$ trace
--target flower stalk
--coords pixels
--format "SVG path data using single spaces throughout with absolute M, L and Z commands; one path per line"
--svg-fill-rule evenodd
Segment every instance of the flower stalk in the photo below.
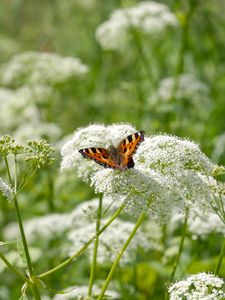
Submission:
M 225 239 L 223 243 L 223 244 L 219 257 L 215 270 L 214 274 L 217 275 L 218 275 L 219 272 L 222 264 L 223 258 L 225 254 Z
M 128 238 L 125 243 L 121 249 L 114 262 L 109 273 L 103 286 L 100 294 L 97 299 L 98 300 L 99 300 L 103 299 L 105 292 L 106 291 L 111 280 L 114 274 L 118 264 L 124 252 L 127 248 L 137 231 L 145 217 L 145 213 L 143 212 L 142 212 L 138 219 L 136 224 Z
M 100 194 L 99 199 L 99 205 L 97 214 L 96 229 L 96 238 L 94 242 L 94 246 L 93 259 L 91 268 L 89 286 L 88 293 L 88 297 L 91 297 L 92 293 L 92 290 L 94 281 L 94 277 L 96 272 L 97 260 L 98 247 L 99 241 L 99 236 L 97 235 L 99 231 L 101 222 L 102 210 L 102 204 L 103 194 Z
M 76 259 L 94 242 L 96 238 L 100 236 L 109 226 L 118 216 L 124 208 L 125 206 L 125 204 L 124 201 L 114 214 L 99 231 L 88 241 L 75 253 L 63 262 L 57 266 L 41 274 L 36 276 L 36 278 L 43 278 L 57 271 L 73 262 Z
M 172 282 L 174 278 L 178 265 L 180 260 L 183 249 L 185 237 L 186 235 L 188 219 L 188 210 L 186 209 L 184 222 L 183 224 L 181 240 L 179 245 L 179 249 L 178 254 L 175 261 L 170 278 L 170 282 Z

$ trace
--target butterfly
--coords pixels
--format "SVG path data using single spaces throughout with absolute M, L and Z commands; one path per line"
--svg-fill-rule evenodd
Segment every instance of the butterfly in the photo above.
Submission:
M 121 171 L 128 169 L 135 167 L 134 166 L 133 156 L 137 148 L 142 141 L 144 141 L 144 133 L 143 129 L 142 131 L 131 134 L 121 141 L 117 147 L 113 145 L 108 148 L 110 149 L 92 147 L 90 148 L 80 149 L 79 151 L 84 158 L 88 158 L 93 160 L 97 163 L 107 168 L 117 169 Z

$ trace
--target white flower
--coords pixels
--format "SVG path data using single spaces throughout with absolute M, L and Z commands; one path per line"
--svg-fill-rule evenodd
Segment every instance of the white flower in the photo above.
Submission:
M 189 216 L 189 222 L 188 220 L 189 226 L 189 230 L 192 234 L 194 238 L 198 236 L 202 238 L 206 237 L 209 234 L 214 232 L 215 233 L 221 233 L 224 237 L 225 235 L 225 225 L 219 217 L 215 212 L 202 212 L 202 211 L 198 209 L 193 209 L 195 210 L 192 210 Z
M 209 87 L 204 83 L 199 80 L 195 75 L 186 73 L 188 74 L 180 74 L 178 78 L 171 77 L 165 78 L 160 82 L 159 88 L 157 93 L 159 98 L 165 101 L 169 101 L 171 98 L 174 86 L 177 82 L 177 88 L 175 96 L 179 99 L 186 99 L 189 101 L 196 101 L 201 100 L 201 97 L 206 98 L 209 94 Z
M 7 197 L 5 198 L 9 201 L 11 201 L 13 196 L 13 191 L 11 187 L 10 187 L 8 183 L 6 183 L 0 176 L 0 191 L 4 197 Z
M 111 139 L 116 140 L 123 132 L 132 133 L 136 131 L 129 125 L 113 125 L 109 126 L 97 125 L 92 125 L 86 128 L 78 129 L 74 136 L 62 149 L 62 170 L 74 168 L 83 180 L 91 183 L 96 192 L 100 192 L 107 196 L 125 201 L 127 209 L 134 214 L 138 214 L 143 211 L 147 212 L 158 221 L 165 222 L 170 218 L 171 213 L 175 207 L 182 211 L 184 208 L 196 205 L 202 209 L 209 207 L 209 203 L 214 201 L 213 195 L 216 191 L 216 185 L 211 186 L 211 184 L 206 178 L 214 174 L 216 166 L 204 155 L 196 144 L 190 141 L 173 136 L 165 135 L 146 137 L 138 148 L 134 157 L 135 167 L 122 172 L 119 170 L 105 169 L 94 162 L 94 161 L 83 158 L 78 150 L 81 148 L 92 147 L 108 147 Z
M 15 139 L 20 143 L 24 143 L 28 140 L 32 139 L 39 140 L 44 139 L 48 141 L 53 142 L 57 141 L 61 135 L 62 131 L 57 125 L 53 123 L 37 122 L 33 122 L 29 124 L 21 124 L 17 129 L 14 134 Z
M 16 91 L 4 89 L 0 89 L 0 110 L 1 128 L 0 132 L 4 134 L 5 133 L 15 129 L 19 125 L 23 123 L 27 124 L 31 122 L 39 121 L 40 115 L 38 110 L 36 106 L 28 101 L 28 99 L 21 97 Z
M 173 101 L 177 100 L 181 106 L 181 104 L 185 105 L 185 109 L 192 109 L 192 115 L 196 113 L 204 117 L 208 117 L 212 107 L 212 101 L 210 98 L 210 93 L 209 86 L 205 83 L 199 80 L 196 76 L 192 74 L 187 73 L 185 74 L 181 74 L 177 77 L 171 77 L 165 78 L 161 81 L 154 97 L 150 97 L 149 102 L 155 104 L 160 108 L 157 109 L 162 109 L 159 103 L 161 100 L 161 105 L 172 105 L 171 100 Z
M 24 85 L 18 89 L 16 90 L 17 96 L 18 97 L 21 99 L 27 99 L 27 102 L 30 103 L 44 104 L 49 102 L 50 100 L 54 99 L 58 96 L 56 91 L 52 86 L 45 84 L 35 83 L 37 84 L 28 85 Z
M 123 221 L 117 218 L 114 221 L 107 230 L 103 232 L 99 238 L 98 255 L 98 263 L 104 264 L 105 263 L 113 262 L 116 256 L 122 247 L 125 241 L 129 236 L 135 225 L 133 222 Z M 158 248 L 158 245 L 149 239 L 151 238 L 141 230 L 139 230 L 134 237 L 126 252 L 123 255 L 121 259 L 121 263 L 132 263 L 139 248 L 141 248 L 146 251 L 153 248 L 155 249 Z M 79 229 L 77 227 L 68 234 L 68 237 L 72 244 L 69 251 L 69 255 L 71 255 L 75 252 L 89 240 L 95 233 L 96 227 L 95 223 L 87 223 L 83 227 L 81 222 Z M 93 245 L 88 248 L 88 258 L 92 261 Z M 103 218 L 101 221 L 102 225 L 106 222 Z
M 27 238 L 29 242 L 33 242 L 34 240 L 39 238 L 50 239 L 55 237 L 59 237 L 67 230 L 68 230 L 70 224 L 69 215 L 67 214 L 61 214 L 55 213 L 53 214 L 48 215 L 41 217 L 37 217 L 24 222 L 24 227 L 26 234 Z M 9 224 L 5 227 L 4 234 L 7 239 L 15 239 L 19 234 L 18 228 L 18 224 L 14 223 L 10 223 L 12 224 Z
M 14 91 L 9 89 L 1 88 L 0 89 L 0 104 L 1 106 L 3 102 L 4 103 L 12 101 L 12 98 L 14 101 L 15 96 Z
M 74 209 L 70 214 L 69 218 L 71 223 L 70 227 L 76 228 L 85 226 L 85 224 L 89 223 L 92 221 L 96 221 L 97 217 L 97 212 L 99 204 L 99 198 L 95 198 L 90 200 L 82 202 L 81 204 L 77 205 Z M 102 202 L 102 217 L 106 219 L 110 212 L 110 215 L 118 209 L 121 204 L 121 202 L 119 201 L 115 201 L 113 198 L 109 197 L 103 197 Z
M 80 177 L 85 181 L 89 181 L 92 174 L 101 169 L 103 168 L 92 161 L 84 159 L 79 152 L 79 149 L 90 147 L 108 147 L 109 145 L 118 143 L 125 136 L 136 131 L 131 125 L 125 124 L 119 124 L 108 126 L 103 125 L 99 124 L 94 124 L 84 128 L 80 128 L 75 131 L 73 138 L 68 141 L 62 148 L 61 153 L 62 157 L 61 170 L 69 170 L 74 168 L 77 169 L 78 175 Z
M 224 287 L 224 280 L 211 274 L 203 273 L 198 274 L 189 276 L 184 280 L 177 282 L 171 286 L 169 288 L 170 300 L 179 300 L 183 299 L 190 300 L 223 300 L 225 296 Z
M 62 57 L 59 55 L 54 53 L 34 52 L 25 52 L 20 54 L 14 55 L 10 61 L 2 66 L 1 73 L 1 83 L 7 86 L 11 85 L 16 86 L 20 86 L 26 84 L 48 84 L 52 85 L 63 82 L 73 77 L 80 77 L 88 72 L 88 67 L 82 63 L 78 58 L 72 57 Z
M 84 297 L 88 295 L 88 286 L 71 286 L 66 289 L 65 294 L 58 294 L 53 297 L 53 300 L 67 300 L 71 299 L 76 300 L 81 300 L 86 298 Z M 108 290 L 107 290 L 106 294 L 109 298 L 110 299 L 119 299 L 120 297 L 120 296 L 116 291 Z M 93 295 L 97 295 L 100 294 L 100 289 L 98 286 L 94 285 L 93 288 Z
M 103 23 L 97 28 L 96 33 L 96 38 L 104 50 L 105 49 L 117 50 L 126 46 L 131 36 L 129 36 L 129 32 L 132 27 L 141 32 L 146 34 L 151 34 L 155 36 L 158 36 L 164 32 L 168 27 L 177 25 L 176 16 L 170 11 L 166 5 L 151 1 L 144 1 L 146 2 L 141 2 L 137 5 L 129 8 L 119 9 L 113 12 L 110 17 L 109 20 Z

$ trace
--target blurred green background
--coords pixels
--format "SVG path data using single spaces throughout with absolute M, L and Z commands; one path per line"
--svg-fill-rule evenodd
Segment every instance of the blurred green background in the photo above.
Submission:
M 201 1 L 195 0 L 161 1 L 173 14 L 177 21 L 176 26 L 169 28 L 162 33 L 148 34 L 131 28 L 125 48 L 117 50 L 103 49 L 96 38 L 96 30 L 100 24 L 108 20 L 113 11 L 120 8 L 137 6 L 141 1 L 129 0 L 63 0 L 13 0 L 0 2 L 0 135 L 7 133 L 22 139 L 23 134 L 27 139 L 36 133 L 47 140 L 56 147 L 56 160 L 54 164 L 38 173 L 25 188 L 20 197 L 20 203 L 24 220 L 53 213 L 70 212 L 78 203 L 95 197 L 92 189 L 83 183 L 72 174 L 60 175 L 60 148 L 65 137 L 77 128 L 94 122 L 109 124 L 119 122 L 129 122 L 139 130 L 144 129 L 148 135 L 164 132 L 191 139 L 200 144 L 201 148 L 215 163 L 225 164 L 225 62 L 224 58 L 225 48 L 224 38 L 225 34 L 224 1 L 216 0 Z M 64 57 L 78 57 L 90 70 L 82 76 L 69 76 L 64 80 L 47 84 L 52 90 L 44 101 L 37 101 L 31 97 L 22 106 L 14 104 L 21 100 L 7 100 L 10 93 L 17 93 L 19 89 L 27 85 L 29 63 L 26 62 L 18 80 L 7 81 L 5 75 L 14 56 L 29 51 L 54 53 Z M 117 289 L 122 295 L 120 299 L 163 299 L 164 291 L 173 259 L 164 262 L 162 247 L 160 251 L 139 252 L 134 263 L 118 270 L 116 275 Z M 183 266 L 178 275 L 205 270 L 213 271 L 221 245 L 217 233 L 210 233 L 207 239 L 187 240 Z M 35 266 L 36 273 L 43 272 L 63 260 L 66 256 L 64 249 L 68 245 L 64 236 L 36 242 L 41 251 L 41 255 Z M 83 284 L 88 282 L 89 265 L 85 259 L 80 259 L 77 263 L 70 265 L 62 274 L 54 273 L 45 283 L 52 288 L 60 290 L 75 284 Z M 9 271 L 0 269 L 0 300 L 19 299 L 21 284 Z M 5 239 L 4 227 L 16 220 L 14 207 L 1 197 L 0 230 L 0 240 Z M 172 249 L 180 234 L 179 224 L 176 229 L 167 233 L 158 243 L 163 243 L 164 249 Z M 32 122 L 28 112 L 24 113 L 27 103 L 39 111 L 38 121 L 30 130 L 30 134 L 25 132 Z M 99 266 L 97 278 L 104 279 L 109 269 L 109 266 Z M 54 123 L 56 135 L 52 135 L 48 128 L 38 133 L 38 127 Z M 7 101 L 13 102 L 9 108 L 10 114 L 3 114 L 3 107 Z M 1 177 L 5 177 L 4 164 L 0 164 Z M 3 251 L 8 252 L 17 250 L 7 246 Z M 18 72 L 18 67 L 10 70 L 12 76 Z M 48 296 L 53 298 L 53 293 L 44 292 Z

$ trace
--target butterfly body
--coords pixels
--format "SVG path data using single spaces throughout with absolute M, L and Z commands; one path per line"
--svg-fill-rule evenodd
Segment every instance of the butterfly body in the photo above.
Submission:
M 144 131 L 140 131 L 129 135 L 119 143 L 118 148 L 113 145 L 108 148 L 110 149 L 93 147 L 89 148 L 81 149 L 79 151 L 84 158 L 88 158 L 93 160 L 97 163 L 105 167 L 106 168 L 110 168 L 117 169 L 121 171 L 134 167 L 133 155 L 135 152 L 138 146 L 144 139 Z

